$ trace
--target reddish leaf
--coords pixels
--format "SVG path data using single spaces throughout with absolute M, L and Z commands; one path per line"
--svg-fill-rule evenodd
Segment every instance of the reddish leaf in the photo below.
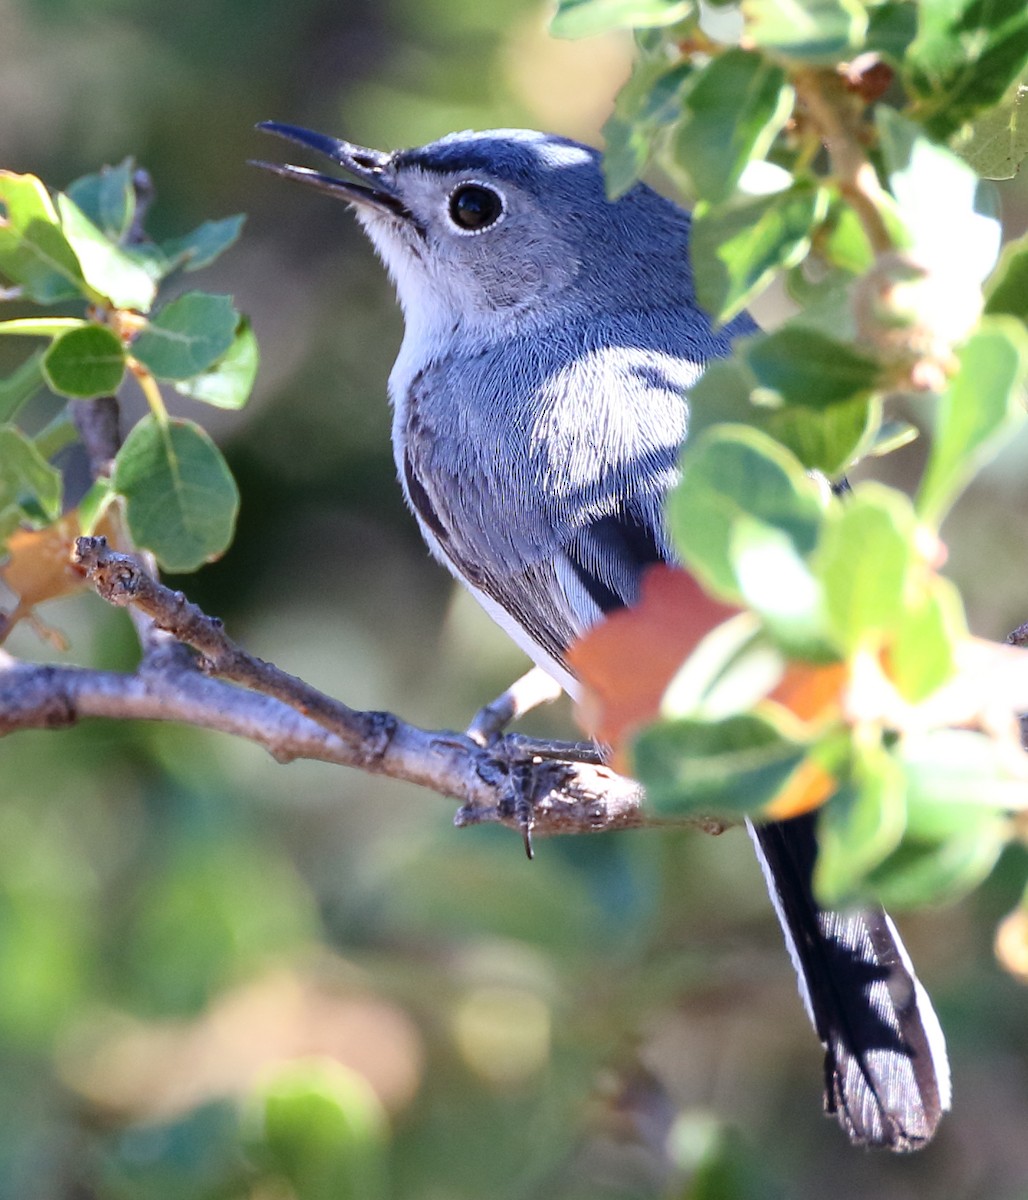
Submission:
M 616 752 L 622 750 L 633 733 L 658 715 L 661 699 L 679 667 L 703 637 L 738 610 L 711 599 L 689 573 L 679 568 L 657 564 L 644 573 L 639 604 L 614 613 L 579 639 L 568 650 L 568 660 L 585 688 L 578 718 L 590 735 L 614 747 Z
M 847 664 L 837 663 L 822 665 L 793 661 L 787 666 L 784 676 L 767 698 L 780 704 L 802 720 L 807 722 L 841 711 L 842 694 L 849 678 Z

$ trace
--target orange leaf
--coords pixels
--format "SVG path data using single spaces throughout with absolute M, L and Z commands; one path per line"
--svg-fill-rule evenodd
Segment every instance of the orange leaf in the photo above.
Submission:
M 775 701 L 804 721 L 808 722 L 840 710 L 842 694 L 848 680 L 848 667 L 843 663 L 820 665 L 794 661 L 789 663 L 781 680 L 767 698 Z
M 580 707 L 579 719 L 590 735 L 618 749 L 623 747 L 632 732 L 657 717 L 662 697 L 682 663 L 697 644 L 711 630 L 738 611 L 709 597 L 687 570 L 656 564 L 644 573 L 639 602 L 631 608 L 615 612 L 587 632 L 568 649 L 568 662 L 583 684 L 586 694 Z
M 16 622 L 29 616 L 36 605 L 74 593 L 85 586 L 83 576 L 71 563 L 70 556 L 74 542 L 80 531 L 77 511 L 71 511 L 53 524 L 41 530 L 17 530 L 7 539 L 7 558 L 0 567 L 0 579 L 18 598 L 17 607 L 0 622 L 0 640 Z M 103 520 L 96 532 L 110 534 L 109 521 Z
M 836 789 L 838 781 L 818 763 L 808 758 L 803 760 L 789 778 L 774 800 L 766 806 L 761 814 L 762 818 L 775 821 L 786 820 L 803 814 L 817 808 L 830 798 Z

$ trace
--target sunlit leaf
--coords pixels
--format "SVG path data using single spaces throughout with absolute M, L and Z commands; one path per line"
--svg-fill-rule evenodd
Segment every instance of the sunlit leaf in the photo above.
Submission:
M 783 532 L 803 558 L 815 545 L 822 504 L 816 484 L 784 447 L 756 429 L 737 425 L 713 426 L 688 443 L 682 459 L 683 477 L 668 499 L 667 511 L 672 537 L 685 562 L 718 597 L 735 602 L 741 596 L 730 554 L 732 531 L 739 518 L 751 517 Z
M 684 97 L 684 111 L 673 141 L 673 162 L 691 181 L 696 195 L 715 204 L 724 201 L 732 194 L 747 163 L 763 157 L 791 114 L 796 97 L 783 69 L 758 54 L 734 48 L 715 57 L 691 80 Z
M 882 154 L 887 169 L 890 187 L 911 238 L 911 253 L 923 264 L 972 286 L 986 277 L 999 253 L 1001 231 L 998 219 L 984 210 L 980 194 L 981 183 L 973 170 L 955 154 L 930 140 L 918 125 L 885 106 L 877 106 L 876 117 Z M 960 230 L 960 238 L 954 238 L 954 230 Z
M 74 250 L 87 283 L 96 293 L 109 299 L 114 306 L 147 311 L 156 296 L 156 283 L 147 269 L 95 225 L 67 195 L 59 194 L 57 200 L 63 233 Z
M 813 564 L 822 585 L 826 610 L 839 645 L 849 653 L 869 639 L 873 641 L 890 628 L 902 606 L 913 554 L 914 514 L 905 495 L 874 483 L 863 483 L 843 503 L 832 507 L 827 515 Z
M 744 514 L 734 521 L 731 529 L 728 551 L 736 582 L 747 605 L 761 617 L 776 643 L 792 656 L 807 658 L 831 657 L 832 652 L 824 615 L 821 587 L 791 538 L 783 530 Z
M 59 219 L 49 194 L 40 180 L 30 175 L 18 175 L 8 171 L 0 171 L 0 202 L 3 212 L 0 216 L 0 274 L 21 287 L 28 298 L 47 304 L 78 297 L 87 290 L 81 267 L 73 249 L 61 228 Z
M 240 321 L 232 343 L 227 352 L 207 371 L 191 378 L 175 382 L 175 389 L 183 394 L 220 408 L 239 409 L 247 402 L 254 384 L 259 364 L 259 351 L 256 337 L 249 322 L 245 318 Z
M 689 244 L 699 302 L 720 322 L 729 321 L 769 284 L 777 272 L 798 263 L 810 249 L 812 234 L 828 210 L 828 191 L 802 181 L 787 190 L 765 196 L 736 199 L 728 206 L 697 205 Z
M 657 564 L 644 574 L 638 604 L 613 613 L 585 633 L 568 651 L 568 659 L 587 692 L 587 721 L 593 735 L 620 749 L 628 733 L 656 716 L 669 683 L 683 661 L 703 637 L 735 611 L 710 598 L 687 571 Z
M 902 607 L 896 612 L 892 638 L 887 653 L 888 675 L 902 696 L 913 704 L 923 700 L 954 675 L 956 668 L 956 649 L 958 642 L 968 635 L 959 593 L 950 581 L 940 577 L 936 577 L 918 589 L 913 596 L 907 596 Z
M 656 61 L 644 58 L 636 63 L 631 77 L 616 97 L 614 111 L 603 126 L 605 149 L 603 164 L 608 198 L 615 199 L 628 190 L 640 177 L 648 163 L 659 135 L 681 116 L 681 95 L 695 67 L 687 60 L 670 64 L 662 58 Z
M 71 553 L 75 539 L 82 532 L 77 513 L 72 512 L 40 530 L 18 529 L 7 540 L 5 560 L 0 564 L 0 577 L 5 585 L 19 600 L 13 616 L 15 620 L 25 615 L 38 604 L 79 591 L 86 586 L 84 575 L 72 566 Z
M 695 8 L 692 0 L 558 0 L 557 10 L 549 29 L 554 36 L 568 38 L 587 37 L 617 29 L 666 26 L 687 18 Z
M 742 0 L 748 36 L 762 49 L 777 57 L 804 63 L 835 65 L 839 60 L 848 58 L 863 42 L 867 29 L 867 8 L 857 0 Z
M 19 318 L 0 322 L 0 336 L 36 336 L 53 337 L 70 330 L 85 327 L 87 323 L 84 319 L 71 317 L 41 317 L 39 318 Z
M 928 522 L 938 525 L 958 495 L 965 488 L 975 473 L 988 462 L 1024 419 L 1023 390 L 1028 372 L 1028 337 L 1022 324 L 1010 317 L 988 317 L 959 353 L 960 367 L 940 401 L 934 439 L 917 500 L 919 511 Z
M 976 172 L 985 178 L 998 180 L 1013 178 L 1028 153 L 1028 81 L 1019 83 L 1001 105 L 986 110 L 952 140 L 953 147 Z
M 918 34 L 904 56 L 905 72 L 930 135 L 944 139 L 976 114 L 998 103 L 1023 69 L 1028 52 L 1028 9 L 1021 0 L 922 0 L 918 7 Z

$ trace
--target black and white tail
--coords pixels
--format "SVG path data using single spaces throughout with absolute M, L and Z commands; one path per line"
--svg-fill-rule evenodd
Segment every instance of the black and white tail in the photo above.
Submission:
M 825 1110 L 836 1117 L 853 1142 L 902 1152 L 919 1148 L 932 1139 L 941 1116 L 950 1106 L 950 1079 L 944 1037 L 937 1017 L 888 914 L 879 907 L 840 913 L 819 909 L 812 895 L 811 878 L 816 849 L 813 818 L 803 817 L 783 823 L 749 827 L 799 980 L 801 996 L 816 1031 L 825 1048 Z

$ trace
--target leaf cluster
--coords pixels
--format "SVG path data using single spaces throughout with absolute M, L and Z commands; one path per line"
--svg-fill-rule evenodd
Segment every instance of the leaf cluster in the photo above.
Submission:
M 135 425 L 79 508 L 80 529 L 91 533 L 108 512 L 123 519 L 135 546 L 151 551 L 168 570 L 189 571 L 223 553 L 231 540 L 238 504 L 238 491 L 220 452 L 198 423 L 169 417 L 161 398 L 160 382 L 193 399 L 224 408 L 241 408 L 250 394 L 258 364 L 257 342 L 248 321 L 237 312 L 230 297 L 181 290 L 181 277 L 210 264 L 238 238 L 243 218 L 238 216 L 206 222 L 187 235 L 156 244 L 143 230 L 149 180 L 128 158 L 53 194 L 34 176 L 0 172 L 0 278 L 7 284 L 0 296 L 10 306 L 43 308 L 46 312 L 0 321 L 1 336 L 47 340 L 0 384 L 0 539 L 7 539 L 20 525 L 44 532 L 62 516 L 62 480 L 49 459 L 77 436 L 73 403 L 115 395 L 130 377 L 146 397 L 151 412 Z M 42 431 L 31 436 L 15 423 L 27 404 L 45 392 L 56 412 Z
M 607 710 L 610 739 L 629 757 L 659 812 L 783 818 L 820 808 L 819 895 L 832 904 L 870 895 L 898 904 L 937 902 L 977 885 L 1023 825 L 1028 802 L 1028 758 L 1020 748 L 1016 715 L 1028 709 L 1028 655 L 970 639 L 959 592 L 943 574 L 942 521 L 969 482 L 1023 424 L 1028 367 L 1028 240 L 1000 249 L 1001 231 L 988 178 L 1012 175 L 1026 149 L 1018 120 L 1028 59 L 1028 8 L 969 0 L 745 0 L 702 8 L 697 4 L 565 0 L 554 29 L 569 36 L 623 26 L 635 28 L 637 63 L 605 129 L 608 190 L 619 196 L 656 163 L 695 200 L 690 264 L 699 300 L 719 324 L 730 321 L 774 282 L 784 283 L 795 312 L 776 329 L 736 339 L 733 356 L 710 366 L 690 394 L 690 434 L 666 519 L 681 560 L 713 599 L 736 610 L 683 639 L 670 628 L 692 629 L 685 585 L 647 584 L 639 612 L 616 619 L 604 641 L 587 634 L 574 661 L 597 697 L 612 696 L 631 656 L 619 652 L 647 635 L 676 649 L 630 717 Z M 912 392 L 933 397 L 933 439 L 913 495 L 870 481 L 847 486 L 843 475 L 863 459 L 891 452 L 919 434 L 889 413 L 897 398 Z M 682 588 L 677 616 L 669 617 L 667 587 Z

